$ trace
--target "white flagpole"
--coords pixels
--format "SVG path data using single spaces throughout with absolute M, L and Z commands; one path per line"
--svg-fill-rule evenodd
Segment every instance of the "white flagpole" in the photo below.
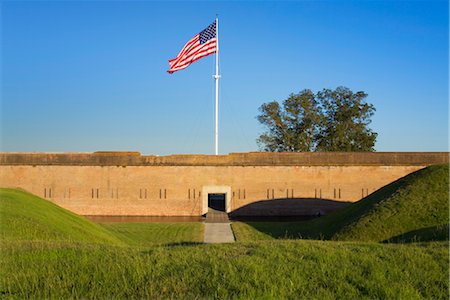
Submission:
M 218 108 L 219 102 L 219 77 L 220 79 L 219 70 L 219 41 L 218 22 L 218 18 L 216 15 L 216 72 L 214 77 L 215 81 L 215 155 L 218 155 L 218 137 L 219 139 L 218 132 L 218 122 L 219 112 Z

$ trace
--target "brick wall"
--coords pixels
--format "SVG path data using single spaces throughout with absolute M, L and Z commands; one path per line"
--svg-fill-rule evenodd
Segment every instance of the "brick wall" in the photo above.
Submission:
M 116 153 L 104 152 L 93 154 L 42 154 L 6 153 L 0 154 L 0 187 L 21 188 L 51 201 L 80 215 L 199 216 L 206 211 L 202 190 L 206 186 L 230 186 L 230 208 L 235 214 L 256 215 L 310 215 L 318 212 L 327 213 L 339 207 L 341 203 L 356 201 L 395 180 L 430 164 L 448 162 L 448 153 L 352 153 L 345 155 L 341 153 L 303 153 L 297 154 L 247 153 L 218 156 L 200 155 L 142 156 L 138 153 Z

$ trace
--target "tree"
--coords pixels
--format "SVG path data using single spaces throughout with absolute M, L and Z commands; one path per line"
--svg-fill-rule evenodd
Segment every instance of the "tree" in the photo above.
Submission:
M 322 104 L 324 112 L 323 125 L 318 141 L 318 151 L 374 151 L 374 146 L 376 141 L 377 133 L 373 132 L 368 126 L 375 111 L 374 105 L 364 102 L 368 95 L 361 91 L 354 93 L 349 89 L 345 87 L 339 87 L 335 90 L 325 89 L 317 94 L 318 101 Z
M 365 102 L 368 95 L 362 91 L 354 93 L 346 87 L 339 87 L 334 90 L 325 89 L 315 94 L 310 90 L 306 89 L 297 94 L 292 94 L 282 102 L 282 106 L 276 101 L 263 104 L 259 109 L 260 113 L 257 117 L 258 121 L 268 129 L 256 139 L 262 151 L 281 152 L 331 151 L 373 151 L 377 135 L 368 126 L 375 111 L 374 106 Z
M 268 130 L 260 136 L 257 142 L 264 151 L 281 152 L 314 151 L 317 146 L 317 135 L 318 137 L 321 121 L 321 112 L 313 92 L 306 89 L 297 94 L 291 94 L 287 99 L 283 101 L 283 108 L 281 108 L 278 102 L 274 101 L 264 104 L 259 109 L 261 114 L 257 118 L 259 122 L 266 126 Z

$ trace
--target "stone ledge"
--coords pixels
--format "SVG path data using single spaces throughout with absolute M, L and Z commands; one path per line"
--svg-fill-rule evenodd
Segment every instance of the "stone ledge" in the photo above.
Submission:
M 162 156 L 150 155 L 142 155 L 138 152 L 119 152 L 102 151 L 91 153 L 0 153 L 0 165 L 19 165 L 92 166 L 345 166 L 358 165 L 375 166 L 384 165 L 388 166 L 405 165 L 427 165 L 443 163 L 449 163 L 449 152 L 347 152 L 281 153 L 258 152 L 238 153 L 231 153 L 227 155 L 214 155 L 182 154 Z

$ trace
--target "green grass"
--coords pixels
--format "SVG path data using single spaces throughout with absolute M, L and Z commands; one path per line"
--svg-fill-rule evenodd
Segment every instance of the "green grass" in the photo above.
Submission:
M 39 197 L 23 191 L 11 189 L 6 189 L 2 188 L 0 191 L 0 224 L 1 228 L 0 235 L 0 240 L 18 240 L 69 241 L 80 241 L 94 243 L 106 243 L 115 245 L 119 245 L 123 244 L 120 240 L 104 228 L 92 222 Z
M 449 240 L 449 224 L 441 225 L 429 227 L 411 231 L 391 238 L 383 242 L 398 243 L 424 242 L 435 241 L 442 241 Z
M 384 241 L 411 232 L 430 227 L 442 227 L 449 223 L 449 196 L 448 192 L 449 180 L 449 166 L 447 164 L 431 166 L 404 177 L 384 187 L 365 198 L 341 210 L 324 217 L 309 221 L 297 222 L 284 222 L 274 223 L 263 222 L 233 223 L 233 229 L 238 240 L 245 241 L 278 238 L 298 238 L 367 241 Z M 431 240 L 432 238 L 448 240 L 448 235 L 434 233 L 430 230 L 420 231 L 422 236 L 416 237 L 423 240 Z M 429 232 L 429 237 L 423 235 Z
M 1 223 L 0 246 L 0 299 L 64 299 L 68 298 L 97 299 L 121 299 L 136 298 L 165 299 L 169 298 L 196 299 L 278 299 L 282 298 L 301 299 L 398 299 L 448 299 L 449 242 L 415 242 L 435 239 L 434 235 L 443 235 L 448 227 L 434 226 L 394 236 L 388 243 L 297 240 L 275 240 L 308 231 L 319 236 L 325 217 L 314 221 L 310 227 L 301 227 L 308 222 L 284 223 L 275 227 L 273 223 L 259 223 L 261 230 L 244 223 L 233 223 L 233 229 L 239 241 L 233 244 L 206 245 L 200 243 L 203 236 L 203 223 L 119 223 L 98 225 L 31 194 L 9 189 L 0 189 L 0 217 Z M 359 216 L 371 216 L 372 206 Z
M 176 246 L 151 247 L 145 250 L 136 248 L 108 246 L 99 244 L 81 244 L 62 242 L 2 242 L 0 281 L 2 298 L 86 298 L 119 299 L 138 298 L 163 299 L 172 298 L 195 299 L 204 298 L 227 299 L 231 298 L 252 299 L 270 298 L 313 299 L 380 299 L 419 299 L 423 298 L 448 299 L 448 243 L 411 244 L 407 245 L 345 242 L 299 241 L 276 241 L 214 245 Z
M 101 225 L 127 245 L 141 247 L 145 247 L 164 244 L 187 244 L 202 243 L 203 241 L 204 227 L 202 223 L 196 223 L 193 222 L 189 223 L 115 223 L 103 224 Z
M 12 240 L 71 241 L 75 242 L 100 243 L 122 246 L 136 246 L 143 247 L 157 244 L 198 243 L 203 241 L 203 224 L 199 223 L 115 223 L 99 225 L 60 207 L 51 202 L 26 192 L 12 189 L 0 189 L 0 223 L 1 227 L 0 240 Z

